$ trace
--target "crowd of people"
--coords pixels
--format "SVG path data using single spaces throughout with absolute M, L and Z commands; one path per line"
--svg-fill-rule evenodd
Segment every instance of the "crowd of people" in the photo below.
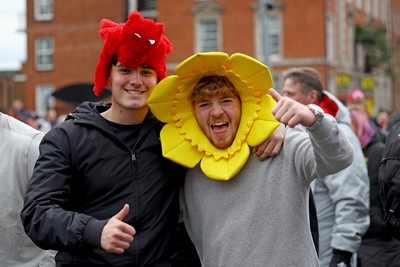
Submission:
M 382 109 L 376 117 L 370 116 L 362 90 L 355 89 L 345 103 L 324 89 L 320 74 L 309 66 L 284 70 L 282 88 L 273 89 L 273 79 L 267 66 L 252 57 L 239 53 L 209 52 L 192 55 L 177 66 L 173 75 L 167 76 L 166 55 L 172 51 L 172 44 L 164 33 L 163 23 L 146 19 L 137 11 L 129 14 L 126 23 L 117 23 L 107 19 L 101 20 L 99 33 L 104 42 L 94 73 L 94 94 L 100 96 L 106 86 L 112 90 L 111 102 L 84 102 L 61 121 L 53 108 L 42 118 L 34 111 L 25 109 L 21 100 L 15 100 L 9 113 L 0 113 L 0 151 L 3 158 L 0 171 L 2 207 L 0 214 L 0 263 L 10 266 L 48 267 L 107 266 L 189 267 L 240 266 L 390 267 L 400 266 L 400 242 L 386 230 L 378 180 L 378 173 L 388 135 L 398 116 Z
M 44 116 L 40 116 L 35 110 L 26 109 L 24 104 L 21 99 L 15 99 L 12 103 L 10 110 L 7 114 L 10 116 L 15 118 L 44 133 L 46 133 L 57 125 L 62 122 L 66 115 L 58 115 L 56 110 L 53 108 L 49 108 Z

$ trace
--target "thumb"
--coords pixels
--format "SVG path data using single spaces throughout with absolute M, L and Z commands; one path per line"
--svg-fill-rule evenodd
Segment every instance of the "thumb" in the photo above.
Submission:
M 128 215 L 129 211 L 129 205 L 127 204 L 125 204 L 123 208 L 115 215 L 112 217 L 115 218 L 121 221 Z
M 272 88 L 270 88 L 269 91 L 269 93 L 273 99 L 277 102 L 279 102 L 279 101 L 282 97 L 282 95 L 274 89 Z

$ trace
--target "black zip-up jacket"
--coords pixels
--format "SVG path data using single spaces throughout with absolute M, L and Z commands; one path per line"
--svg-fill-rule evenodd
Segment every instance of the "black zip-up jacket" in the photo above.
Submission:
M 149 113 L 144 122 L 137 141 L 132 151 L 126 144 L 119 140 L 99 113 L 109 108 L 110 104 L 85 102 L 69 115 L 65 122 L 47 133 L 40 144 L 40 154 L 26 195 L 21 217 L 26 233 L 40 248 L 57 250 L 56 261 L 58 266 L 169 266 L 168 254 L 178 217 L 178 191 L 185 169 L 162 157 L 159 135 L 162 125 Z M 130 205 L 130 212 L 124 220 L 135 228 L 136 235 L 130 247 L 122 254 L 109 253 L 101 249 L 100 244 L 101 232 L 107 220 L 119 212 L 126 202 Z

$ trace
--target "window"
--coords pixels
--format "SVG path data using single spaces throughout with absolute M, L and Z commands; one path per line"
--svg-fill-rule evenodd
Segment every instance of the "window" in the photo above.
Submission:
M 271 55 L 276 56 L 276 55 L 280 56 L 281 50 L 281 43 L 280 39 L 281 35 L 280 18 L 276 15 L 269 15 L 267 24 L 268 30 L 268 35 L 267 40 L 269 47 L 269 55 Z
M 54 15 L 53 10 L 53 0 L 34 0 L 34 19 L 37 21 L 47 21 L 53 19 Z
M 156 9 L 156 0 L 138 0 L 138 9 L 139 11 L 146 10 L 152 10 Z
M 201 52 L 218 51 L 220 50 L 219 43 L 219 35 L 218 24 L 217 19 L 209 18 L 202 18 L 197 21 L 196 42 L 197 45 L 196 50 L 197 53 Z
M 156 0 L 128 0 L 127 2 L 128 8 L 128 12 L 130 12 L 138 10 L 145 18 L 149 18 L 155 20 L 153 21 L 157 21 L 157 16 L 158 14 L 156 4 Z
M 53 69 L 54 40 L 50 37 L 40 37 L 35 40 L 35 65 L 37 70 L 49 70 Z
M 54 86 L 50 84 L 40 84 L 36 86 L 35 93 L 35 99 L 36 111 L 40 116 L 44 117 L 46 114 L 48 109 L 53 108 L 54 106 L 54 97 L 51 95 L 54 91 Z

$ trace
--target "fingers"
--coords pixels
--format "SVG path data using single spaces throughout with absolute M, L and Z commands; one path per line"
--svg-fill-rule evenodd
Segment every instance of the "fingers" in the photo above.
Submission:
M 282 97 L 275 89 L 271 88 L 269 89 L 269 93 L 276 102 L 279 102 Z
M 129 205 L 125 204 L 123 208 L 107 222 L 103 229 L 101 236 L 101 246 L 104 250 L 108 252 L 120 254 L 124 252 L 130 245 L 133 241 L 136 233 L 135 229 L 130 225 L 122 221 L 129 213 Z
M 124 206 L 119 213 L 118 213 L 114 216 L 113 217 L 121 221 L 128 215 L 129 211 L 129 206 L 130 205 L 126 204 Z
M 103 239 L 103 234 L 102 232 L 101 243 L 102 247 L 105 251 L 113 253 L 122 254 L 125 250 L 129 248 L 134 239 L 133 235 L 129 234 L 126 233 L 121 230 L 121 228 L 115 227 L 113 228 L 107 228 L 109 229 L 103 228 L 103 233 L 105 229 L 108 233 L 104 233 L 104 237 Z

